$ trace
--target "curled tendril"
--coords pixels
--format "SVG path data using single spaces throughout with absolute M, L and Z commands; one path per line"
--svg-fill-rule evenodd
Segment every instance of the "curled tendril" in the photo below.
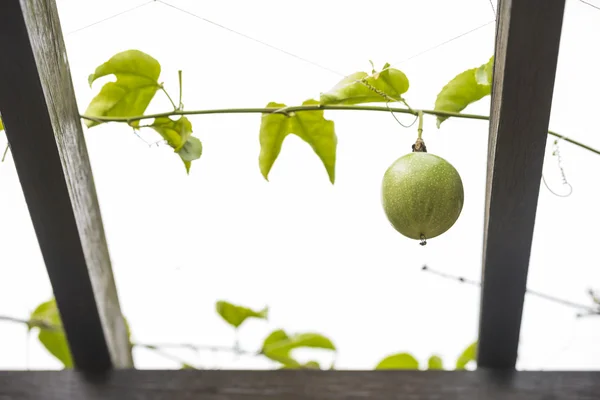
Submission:
M 573 190 L 572 185 L 568 181 L 562 163 L 562 157 L 560 153 L 559 142 L 561 138 L 554 140 L 553 146 L 553 150 L 552 155 L 557 157 L 557 163 L 560 170 L 562 185 L 568 187 L 568 191 L 566 194 L 562 194 L 558 193 L 551 189 L 547 183 L 543 174 L 542 175 L 542 180 L 547 189 L 554 195 L 558 197 L 568 197 L 572 194 Z

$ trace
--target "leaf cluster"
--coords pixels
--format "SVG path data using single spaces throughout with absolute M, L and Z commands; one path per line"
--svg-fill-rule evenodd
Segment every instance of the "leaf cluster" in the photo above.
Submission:
M 303 332 L 291 333 L 279 328 L 269 333 L 263 341 L 255 356 L 265 357 L 274 362 L 282 369 L 323 369 L 319 362 L 312 360 L 303 363 L 295 358 L 294 351 L 298 349 L 318 349 L 332 352 L 335 357 L 337 353 L 337 348 L 331 339 L 320 333 L 314 332 Z M 56 303 L 55 298 L 40 304 L 31 314 L 28 326 L 29 330 L 38 329 L 38 339 L 45 349 L 63 364 L 65 368 L 73 368 L 73 362 Z M 269 314 L 269 307 L 258 310 L 221 300 L 216 302 L 215 309 L 221 319 L 237 331 L 248 319 L 268 320 Z M 419 369 L 420 365 L 417 359 L 409 353 L 395 353 L 384 358 L 375 366 L 375 370 L 396 369 Z M 455 369 L 465 369 L 468 364 L 476 360 L 476 343 L 473 343 L 462 352 L 455 364 Z M 432 355 L 428 360 L 426 369 L 435 370 L 443 370 L 444 366 L 441 358 L 437 355 Z M 131 340 L 131 333 L 128 323 L 124 320 L 131 347 L 136 345 Z M 181 369 L 191 369 L 196 368 L 188 363 L 182 362 Z M 152 350 L 157 350 L 157 346 L 143 346 Z M 334 361 L 327 369 L 335 369 Z
M 199 159 L 202 154 L 202 142 L 192 135 L 192 124 L 184 115 L 183 104 L 174 105 L 163 84 L 159 82 L 161 67 L 158 61 L 149 55 L 138 50 L 129 50 L 117 54 L 101 65 L 89 77 L 90 85 L 99 78 L 111 75 L 116 76 L 116 81 L 105 83 L 85 111 L 86 125 L 91 128 L 113 118 L 117 121 L 127 123 L 134 129 L 150 128 L 157 132 L 181 159 L 189 173 L 192 161 Z M 298 112 L 285 111 L 291 107 L 279 102 L 269 102 L 266 107 L 273 111 L 262 115 L 259 131 L 260 153 L 258 158 L 260 171 L 266 180 L 280 153 L 285 139 L 290 135 L 296 135 L 309 145 L 322 163 L 331 183 L 335 183 L 335 170 L 338 141 L 334 122 L 325 118 L 324 113 L 318 106 L 400 102 L 407 103 L 404 97 L 410 86 L 407 75 L 386 63 L 380 71 L 372 69 L 371 73 L 360 71 L 349 75 L 337 83 L 327 91 L 320 94 L 319 100 L 307 99 L 302 106 L 317 106 L 314 110 Z M 450 81 L 439 93 L 435 102 L 435 111 L 458 112 L 491 93 L 493 58 L 486 64 L 463 72 Z M 164 92 L 174 106 L 173 115 L 157 117 L 151 124 L 141 125 L 139 120 L 150 119 L 143 114 L 158 91 Z M 437 116 L 438 128 L 448 116 Z

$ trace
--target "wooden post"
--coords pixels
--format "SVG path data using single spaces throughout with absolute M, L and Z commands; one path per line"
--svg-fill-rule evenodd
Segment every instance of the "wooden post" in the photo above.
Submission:
M 0 111 L 16 168 L 57 302 L 76 368 L 87 371 L 101 371 L 113 367 L 124 368 L 132 366 L 131 352 L 119 304 L 93 179 L 73 88 L 56 6 L 54 0 L 2 0 L 0 14 Z
M 493 78 L 486 195 L 481 306 L 478 354 L 478 367 L 515 368 L 529 261 L 552 100 L 565 0 L 501 0 L 499 5 Z

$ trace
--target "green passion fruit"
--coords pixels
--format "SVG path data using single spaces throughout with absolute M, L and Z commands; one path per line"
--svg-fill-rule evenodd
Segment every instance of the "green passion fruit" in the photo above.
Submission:
M 421 240 L 424 245 L 426 240 L 440 235 L 452 227 L 457 220 L 462 210 L 464 199 L 464 194 L 462 181 L 458 172 L 450 163 L 438 156 L 429 153 L 417 151 L 403 156 L 396 160 L 385 172 L 382 184 L 382 203 L 386 216 L 394 228 L 403 235 L 409 238 Z

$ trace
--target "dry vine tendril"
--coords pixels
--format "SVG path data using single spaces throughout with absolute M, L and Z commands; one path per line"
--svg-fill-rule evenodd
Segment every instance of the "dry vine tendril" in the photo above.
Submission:
M 557 158 L 557 164 L 560 171 L 562 185 L 568 187 L 568 191 L 566 194 L 562 194 L 558 193 L 551 189 L 547 183 L 545 178 L 542 173 L 542 181 L 547 189 L 554 195 L 560 197 L 568 197 L 572 194 L 573 190 L 572 185 L 568 181 L 564 169 L 562 162 L 562 157 L 560 153 L 559 142 L 560 138 L 553 141 L 553 150 L 552 155 Z

